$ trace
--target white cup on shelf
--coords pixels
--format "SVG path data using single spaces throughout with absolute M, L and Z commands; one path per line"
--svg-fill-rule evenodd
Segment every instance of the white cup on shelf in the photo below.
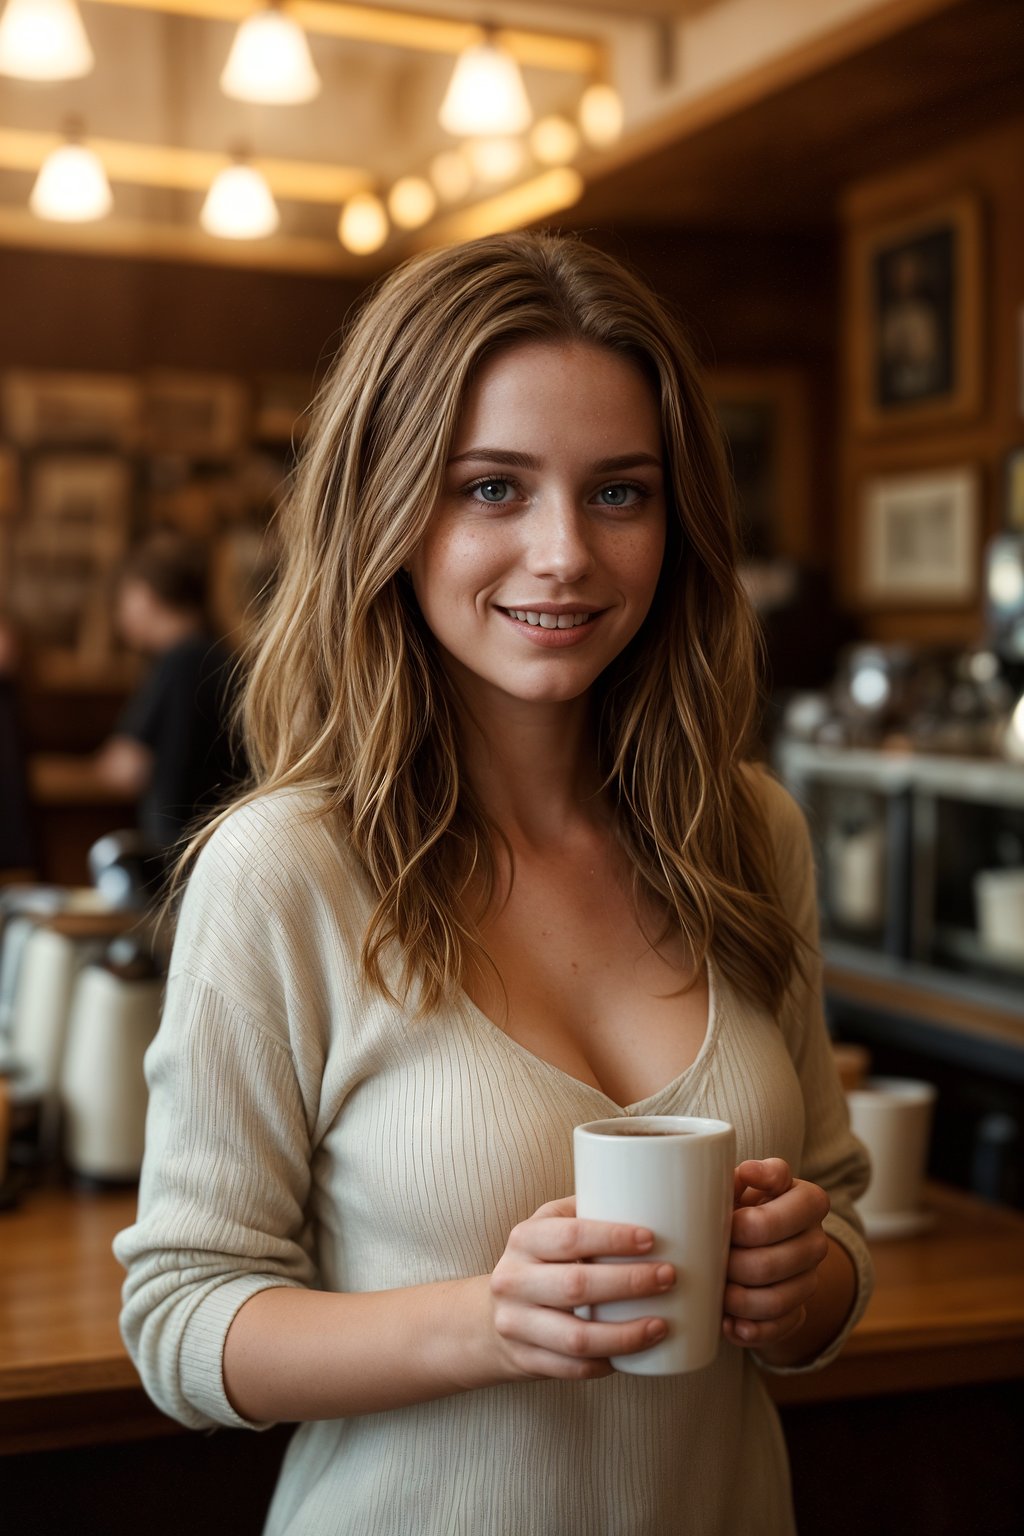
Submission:
M 931 1226 L 934 1218 L 921 1204 L 936 1096 L 934 1084 L 909 1078 L 873 1077 L 846 1093 L 852 1131 L 865 1146 L 871 1161 L 871 1179 L 868 1187 L 856 1206 L 870 1238 L 910 1236 Z

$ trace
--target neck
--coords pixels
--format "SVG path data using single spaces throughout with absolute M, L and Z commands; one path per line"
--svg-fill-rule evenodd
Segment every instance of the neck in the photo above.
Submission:
M 510 698 L 480 697 L 478 689 L 460 687 L 463 762 L 466 774 L 487 815 L 513 843 L 548 844 L 560 842 L 579 822 L 602 820 L 600 784 L 589 696 L 558 703 L 538 703 Z

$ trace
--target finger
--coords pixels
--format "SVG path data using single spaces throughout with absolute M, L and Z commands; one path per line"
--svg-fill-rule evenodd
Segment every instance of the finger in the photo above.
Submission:
M 571 1313 L 544 1307 L 522 1307 L 509 1321 L 521 1341 L 573 1359 L 606 1359 L 639 1352 L 661 1341 L 667 1335 L 667 1326 L 662 1319 L 650 1316 L 624 1322 L 596 1322 L 577 1318 Z M 496 1326 L 502 1331 L 496 1311 Z
M 806 1304 L 817 1290 L 817 1272 L 808 1272 L 773 1286 L 753 1288 L 732 1284 L 726 1286 L 723 1303 L 724 1313 L 738 1320 L 761 1321 L 777 1321 Z
M 756 1322 L 749 1320 L 740 1320 L 727 1316 L 723 1320 L 723 1334 L 728 1340 L 742 1347 L 752 1348 L 763 1347 L 786 1338 L 803 1326 L 806 1319 L 806 1309 L 802 1306 L 793 1312 L 773 1322 Z
M 745 1160 L 734 1170 L 734 1198 L 738 1204 L 757 1204 L 782 1194 L 792 1186 L 793 1178 L 789 1165 L 782 1158 L 769 1158 L 761 1160 L 753 1159 Z
M 572 1358 L 539 1348 L 521 1345 L 511 1351 L 515 1367 L 525 1375 L 537 1379 L 549 1378 L 578 1380 L 597 1379 L 614 1374 L 614 1369 L 606 1359 Z
M 790 1189 L 763 1204 L 741 1207 L 732 1213 L 731 1244 L 746 1247 L 778 1243 L 820 1226 L 830 1207 L 829 1195 L 817 1186 L 801 1181 L 795 1181 Z
M 768 1246 L 744 1247 L 736 1244 L 730 1249 L 727 1272 L 728 1281 L 751 1287 L 777 1284 L 795 1275 L 816 1270 L 828 1253 L 828 1239 L 819 1227 L 790 1239 Z
M 517 1226 L 510 1237 L 510 1244 L 536 1259 L 546 1262 L 569 1262 L 579 1259 L 607 1256 L 629 1256 L 650 1252 L 654 1239 L 649 1229 L 622 1223 L 613 1223 L 573 1218 L 550 1220 L 533 1217 Z
M 536 1305 L 571 1310 L 579 1306 L 665 1294 L 675 1283 L 675 1269 L 669 1264 L 651 1262 L 632 1264 L 594 1262 L 583 1264 L 544 1264 L 522 1265 L 510 1276 L 498 1271 L 492 1279 L 492 1289 L 497 1295 L 514 1293 L 516 1299 Z

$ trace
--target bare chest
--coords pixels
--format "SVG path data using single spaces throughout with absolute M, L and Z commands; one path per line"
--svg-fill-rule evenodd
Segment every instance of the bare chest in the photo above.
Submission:
M 467 982 L 466 991 L 479 1008 L 524 1048 L 625 1106 L 646 1098 L 679 1076 L 696 1058 L 705 1037 L 708 1020 L 708 985 L 704 969 L 693 985 L 694 969 L 680 936 L 659 942 L 653 923 L 644 933 L 630 897 L 610 868 L 576 862 L 539 868 L 519 863 L 511 897 L 481 928 L 482 941 L 499 975 L 487 969 Z

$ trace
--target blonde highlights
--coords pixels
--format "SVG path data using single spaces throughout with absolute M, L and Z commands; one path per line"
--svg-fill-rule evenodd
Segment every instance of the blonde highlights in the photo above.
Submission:
M 669 537 L 655 601 L 642 629 L 597 684 L 600 763 L 619 838 L 632 864 L 637 892 L 654 893 L 670 924 L 679 924 L 698 963 L 708 956 L 742 992 L 776 1013 L 795 963 L 795 936 L 777 897 L 768 832 L 749 773 L 745 769 L 757 699 L 756 624 L 737 577 L 730 485 L 719 431 L 686 339 L 668 309 L 618 263 L 575 238 L 509 233 L 415 258 L 387 278 L 361 310 L 320 393 L 291 495 L 279 516 L 283 569 L 251 647 L 242 721 L 255 782 L 247 800 L 287 786 L 315 790 L 319 807 L 358 858 L 377 901 L 363 942 L 362 971 L 371 988 L 431 1009 L 456 992 L 480 950 L 467 889 L 494 891 L 496 835 L 461 771 L 458 725 L 453 694 L 404 572 L 440 495 L 446 463 L 467 387 L 485 358 L 521 341 L 577 342 L 610 349 L 640 367 L 660 403 L 667 472 Z M 187 863 L 217 824 L 215 820 L 191 845 Z

